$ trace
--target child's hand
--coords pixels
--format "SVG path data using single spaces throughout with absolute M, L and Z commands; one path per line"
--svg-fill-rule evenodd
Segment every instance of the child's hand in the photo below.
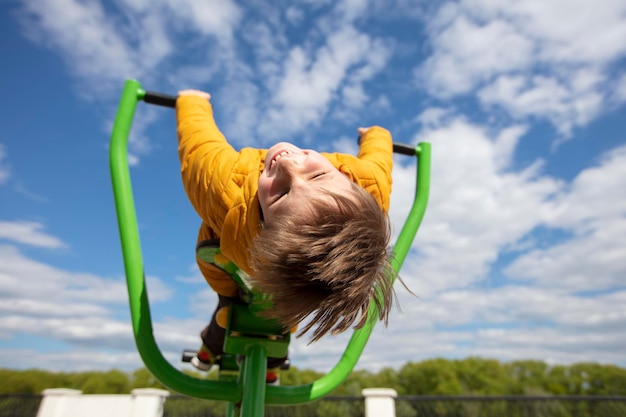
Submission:
M 178 97 L 185 96 L 197 96 L 203 98 L 209 101 L 211 97 L 209 93 L 198 90 L 190 89 L 185 89 L 187 90 L 182 90 L 178 92 Z
M 369 126 L 371 127 L 360 127 L 357 129 L 359 136 L 360 136 L 364 135 L 367 131 L 371 129 L 373 127 Z

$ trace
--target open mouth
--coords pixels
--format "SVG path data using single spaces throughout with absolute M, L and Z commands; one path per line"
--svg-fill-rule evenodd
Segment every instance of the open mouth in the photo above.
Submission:
M 274 155 L 270 162 L 270 169 L 275 165 L 277 161 L 283 157 L 292 153 L 292 151 L 288 150 L 280 150 Z

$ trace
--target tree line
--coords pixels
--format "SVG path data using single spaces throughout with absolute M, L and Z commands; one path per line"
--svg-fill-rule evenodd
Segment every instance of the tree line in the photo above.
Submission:
M 377 372 L 362 370 L 355 371 L 331 394 L 339 396 L 359 396 L 363 388 L 380 387 L 394 388 L 400 395 L 607 395 L 626 396 L 626 369 L 615 365 L 592 363 L 580 363 L 569 365 L 550 365 L 542 361 L 530 360 L 503 362 L 493 359 L 472 357 L 463 359 L 432 359 L 419 362 L 408 362 L 399 369 L 385 368 Z M 151 387 L 165 389 L 144 367 L 131 372 L 117 370 L 78 372 L 56 372 L 34 369 L 24 370 L 0 369 L 0 394 L 39 394 L 46 388 L 69 388 L 81 390 L 85 394 L 125 394 L 136 388 Z M 290 386 L 310 383 L 324 375 L 313 370 L 293 368 L 281 373 L 281 384 Z M 215 371 L 208 374 L 187 372 L 198 378 L 216 378 Z

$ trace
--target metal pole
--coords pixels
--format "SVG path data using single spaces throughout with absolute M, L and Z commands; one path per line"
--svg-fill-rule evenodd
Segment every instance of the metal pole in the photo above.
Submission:
M 266 383 L 265 379 L 267 363 L 267 355 L 265 347 L 259 344 L 250 345 L 243 366 L 243 383 L 244 391 L 242 396 L 241 411 L 241 417 L 262 417 L 264 414 L 265 403 Z

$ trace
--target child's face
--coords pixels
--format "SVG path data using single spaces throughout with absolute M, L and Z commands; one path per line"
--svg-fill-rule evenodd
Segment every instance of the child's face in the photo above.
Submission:
M 278 214 L 290 212 L 301 211 L 302 215 L 306 215 L 306 202 L 312 198 L 330 198 L 326 191 L 332 191 L 336 193 L 346 195 L 351 192 L 352 186 L 350 180 L 333 166 L 331 162 L 314 150 L 303 150 L 289 143 L 282 142 L 275 145 L 268 150 L 263 171 L 259 180 L 258 196 L 263 213 L 265 222 L 269 224 Z

